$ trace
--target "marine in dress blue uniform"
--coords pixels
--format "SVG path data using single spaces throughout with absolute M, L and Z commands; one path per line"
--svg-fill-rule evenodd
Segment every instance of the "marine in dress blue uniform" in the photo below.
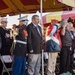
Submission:
M 20 20 L 20 24 L 17 26 L 16 27 L 17 32 L 16 36 L 14 40 L 15 47 L 13 52 L 14 56 L 13 66 L 12 75 L 25 75 L 26 71 L 25 73 L 26 67 L 26 60 L 27 46 L 27 38 L 26 25 L 24 25 L 26 20 L 26 22 L 29 21 L 25 18 L 27 17 L 23 17 L 18 20 Z

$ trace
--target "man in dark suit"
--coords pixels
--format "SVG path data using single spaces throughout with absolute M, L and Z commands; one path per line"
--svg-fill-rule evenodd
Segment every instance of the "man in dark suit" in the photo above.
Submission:
M 27 44 L 29 54 L 28 61 L 29 65 L 28 63 L 28 71 L 27 69 L 28 75 L 39 75 L 40 66 L 41 62 L 41 58 L 42 46 L 42 34 L 41 27 L 38 25 L 39 21 L 39 16 L 37 15 L 33 15 L 32 18 L 32 23 L 30 23 L 27 27 L 27 31 L 28 35 L 27 40 L 28 38 L 27 42 L 28 46 Z

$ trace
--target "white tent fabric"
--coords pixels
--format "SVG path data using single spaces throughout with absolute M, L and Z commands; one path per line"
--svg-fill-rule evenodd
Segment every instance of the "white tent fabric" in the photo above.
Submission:
M 57 0 L 60 2 L 72 7 L 75 7 L 75 0 Z

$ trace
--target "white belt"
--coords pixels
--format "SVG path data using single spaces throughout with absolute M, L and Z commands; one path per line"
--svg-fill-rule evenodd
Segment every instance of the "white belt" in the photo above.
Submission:
M 13 41 L 19 43 L 23 44 L 27 44 L 28 43 L 23 41 L 17 40 L 15 40 Z

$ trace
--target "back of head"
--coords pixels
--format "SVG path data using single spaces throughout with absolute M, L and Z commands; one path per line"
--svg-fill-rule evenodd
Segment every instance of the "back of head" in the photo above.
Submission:
M 13 30 L 16 26 L 16 24 L 13 24 L 12 27 Z

